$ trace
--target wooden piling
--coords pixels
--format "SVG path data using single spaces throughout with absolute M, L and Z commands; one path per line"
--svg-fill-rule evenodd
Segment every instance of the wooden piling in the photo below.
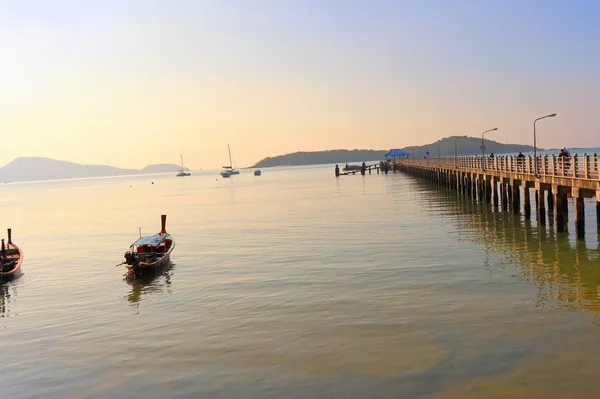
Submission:
M 513 214 L 518 214 L 520 210 L 520 198 L 519 187 L 516 180 L 512 180 L 512 186 L 511 190 L 512 198 L 512 208 Z
M 502 208 L 503 212 L 508 210 L 508 204 L 507 187 L 506 182 L 501 177 L 500 182 L 501 198 Z
M 493 203 L 494 207 L 498 207 L 499 203 L 498 188 L 498 178 L 494 177 L 492 177 L 491 184 L 492 182 L 492 187 Z
M 585 233 L 585 223 L 584 204 L 584 200 L 581 192 L 582 191 L 576 188 L 572 188 L 572 194 L 575 200 L 574 203 L 575 225 L 576 231 L 576 235 L 577 239 L 584 239 Z
M 530 192 L 530 190 L 527 186 L 526 182 L 523 182 L 524 198 L 524 209 L 525 219 L 530 221 L 531 215 Z
M 465 173 L 466 186 L 465 189 L 465 196 L 471 196 L 472 189 L 471 180 L 471 176 L 469 173 Z
M 536 205 L 538 220 L 539 225 L 546 225 L 545 197 L 544 199 L 544 188 L 541 183 L 537 182 L 535 184 L 536 192 L 535 190 L 536 196 Z
M 547 196 L 548 206 L 548 213 L 554 213 L 554 197 L 553 193 L 551 189 L 549 189 L 548 192 Z
M 554 195 L 554 200 L 556 223 L 557 228 L 557 232 L 565 232 L 565 214 L 562 200 L 564 195 L 566 198 L 566 194 L 561 193 L 560 186 L 553 186 L 552 191 Z
M 539 197 L 538 202 L 538 220 L 540 225 L 545 225 L 546 223 L 546 211 L 545 207 L 544 190 L 539 190 L 535 192 L 537 192 L 537 196 Z
M 478 188 L 478 193 L 479 201 L 483 203 L 485 200 L 485 182 L 484 177 L 483 175 L 479 175 L 479 180 L 478 178 L 479 183 Z
M 467 177 L 468 179 L 468 191 L 467 195 L 472 197 L 473 189 L 473 177 L 472 173 L 468 173 Z

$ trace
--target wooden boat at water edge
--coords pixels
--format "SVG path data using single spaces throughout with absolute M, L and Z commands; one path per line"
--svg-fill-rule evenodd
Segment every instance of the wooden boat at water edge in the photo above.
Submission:
M 139 278 L 150 275 L 159 271 L 169 263 L 171 254 L 175 246 L 174 240 L 166 231 L 166 215 L 161 215 L 161 231 L 157 234 L 150 236 L 141 237 L 132 244 L 129 249 L 124 255 L 125 260 L 124 264 L 127 269 L 127 277 Z
M 19 275 L 21 271 L 20 269 L 23 258 L 23 254 L 20 248 L 12 242 L 11 230 L 9 227 L 8 232 L 8 241 L 6 245 L 3 238 L 1 241 L 0 256 L 0 283 L 12 280 Z

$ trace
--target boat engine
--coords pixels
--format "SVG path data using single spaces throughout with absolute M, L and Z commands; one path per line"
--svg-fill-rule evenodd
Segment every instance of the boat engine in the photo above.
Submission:
M 135 265 L 139 262 L 138 261 L 134 253 L 128 251 L 124 254 L 125 262 L 126 264 L 131 265 Z

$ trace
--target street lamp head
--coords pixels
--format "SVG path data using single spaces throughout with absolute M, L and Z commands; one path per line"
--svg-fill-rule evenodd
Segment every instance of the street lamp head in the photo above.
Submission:
M 550 117 L 554 117 L 558 114 L 555 113 L 550 115 L 548 116 Z

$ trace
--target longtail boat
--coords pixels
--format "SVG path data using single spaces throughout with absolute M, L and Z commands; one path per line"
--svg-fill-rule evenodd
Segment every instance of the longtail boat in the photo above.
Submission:
M 10 281 L 19 275 L 23 256 L 21 249 L 12 242 L 11 229 L 7 229 L 8 235 L 8 241 L 6 245 L 3 238 L 1 241 L 0 256 L 0 282 Z
M 127 270 L 126 276 L 136 278 L 147 276 L 160 270 L 169 263 L 171 253 L 175 247 L 175 243 L 172 237 L 166 231 L 166 215 L 161 215 L 161 231 L 157 234 L 150 236 L 141 237 L 135 241 L 124 255 L 125 261 L 124 263 Z

